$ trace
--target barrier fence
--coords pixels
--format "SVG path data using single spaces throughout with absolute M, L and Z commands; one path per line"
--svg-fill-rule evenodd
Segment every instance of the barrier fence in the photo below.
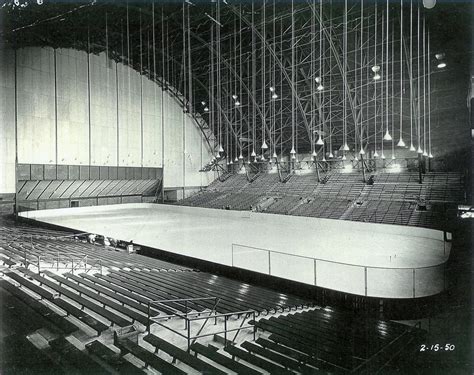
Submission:
M 416 298 L 440 293 L 446 289 L 446 263 L 432 266 L 416 267 L 386 267 L 366 266 L 286 253 L 279 251 L 232 243 L 231 266 L 316 286 L 364 296 L 388 298 Z

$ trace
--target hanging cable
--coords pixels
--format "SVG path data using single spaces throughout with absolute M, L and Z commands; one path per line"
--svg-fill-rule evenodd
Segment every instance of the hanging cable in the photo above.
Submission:
M 391 141 L 392 139 L 389 130 L 389 30 L 389 0 L 387 0 L 386 3 L 386 53 L 385 57 L 386 57 L 385 61 L 386 75 L 385 79 L 386 83 L 386 108 L 385 106 L 386 111 L 385 115 L 386 123 L 386 132 L 383 139 L 386 141 Z
M 431 79 L 430 50 L 430 34 L 428 31 L 428 59 L 427 57 L 428 65 L 428 145 L 429 155 L 428 153 L 429 158 L 433 158 L 433 156 L 431 146 Z
M 417 79 L 417 140 L 418 146 L 417 153 L 422 155 L 423 151 L 421 145 L 421 111 L 420 104 L 421 106 L 420 99 L 420 78 L 421 74 L 420 67 L 420 7 L 418 4 L 417 25 L 417 49 L 418 53 L 417 54 L 417 74 L 418 72 Z
M 427 62 L 426 53 L 426 32 L 425 21 L 425 17 L 423 14 L 423 156 L 428 156 L 428 154 L 426 150 L 426 66 Z
M 384 124 L 385 116 L 384 112 L 385 102 L 385 78 L 381 79 L 381 103 L 380 107 L 381 121 L 380 127 L 381 129 L 380 133 L 381 137 L 380 143 L 381 147 L 381 158 L 385 160 L 384 147 L 384 141 L 383 134 L 385 125 Z M 381 66 L 384 67 L 385 65 L 385 59 L 384 61 L 385 53 L 384 43 L 385 33 L 385 15 L 382 10 L 381 34 Z M 383 74 L 387 75 L 387 71 L 385 67 Z
M 361 0 L 361 14 L 360 37 L 360 93 L 360 114 L 359 118 L 360 134 L 360 149 L 359 154 L 363 155 L 365 153 L 363 145 L 363 37 L 364 15 L 364 2 L 365 1 Z
M 377 28 L 378 20 L 377 7 L 377 3 L 375 3 L 375 20 L 374 24 L 375 32 L 374 58 L 375 59 L 374 66 L 371 68 L 376 75 L 372 78 L 374 79 L 374 152 L 373 157 L 376 158 L 379 156 L 377 150 L 377 131 L 378 133 L 377 124 L 377 119 L 378 115 L 377 108 L 377 80 L 381 78 L 379 73 L 380 67 L 377 63 L 377 51 L 378 37 Z M 379 76 L 376 80 L 375 76 Z
M 394 130 L 394 99 L 395 97 L 394 92 L 395 82 L 394 71 L 395 61 L 394 36 L 395 32 L 394 27 L 394 23 L 392 23 L 392 27 L 391 50 L 391 61 L 392 59 L 391 66 L 391 121 L 392 125 L 391 128 L 391 132 L 394 136 L 395 135 Z M 393 161 L 395 158 L 395 146 L 394 137 L 392 137 L 391 142 L 391 155 Z
M 295 81 L 295 43 L 294 10 L 294 0 L 291 0 L 291 77 L 291 81 L 294 85 Z M 290 152 L 291 156 L 291 159 L 296 159 L 295 140 L 295 93 L 291 93 L 291 116 L 292 138 L 292 147 Z
M 405 147 L 405 143 L 403 140 L 403 0 L 400 0 L 400 101 L 399 124 L 399 128 L 400 132 L 399 136 L 399 140 L 397 144 L 398 147 Z
M 347 0 L 345 0 L 344 10 L 343 25 L 343 153 L 342 160 L 346 160 L 345 151 L 349 151 L 349 147 L 347 143 L 347 118 L 346 113 L 347 115 L 347 13 L 348 11 Z
M 413 108 L 414 104 L 413 91 L 414 90 L 413 85 L 413 0 L 411 0 L 410 3 L 410 67 L 409 65 L 410 73 L 410 129 L 410 151 L 414 151 L 416 150 L 413 143 Z

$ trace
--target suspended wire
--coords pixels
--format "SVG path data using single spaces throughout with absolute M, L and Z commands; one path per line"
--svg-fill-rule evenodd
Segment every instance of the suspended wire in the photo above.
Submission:
M 413 144 L 413 108 L 414 104 L 413 99 L 414 101 L 413 94 L 413 38 L 413 0 L 411 0 L 410 3 L 410 151 L 415 151 L 415 148 Z
M 397 145 L 400 147 L 404 147 L 405 145 L 403 138 L 403 0 L 400 0 L 400 102 L 399 125 L 399 131 L 400 129 L 399 137 L 399 141 Z

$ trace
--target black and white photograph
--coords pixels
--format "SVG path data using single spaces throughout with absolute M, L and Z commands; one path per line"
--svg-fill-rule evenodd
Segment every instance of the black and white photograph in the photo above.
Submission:
M 203 374 L 371 374 L 470 375 L 474 373 L 472 265 L 474 110 L 474 2 L 465 0 L 0 0 L 0 375 Z

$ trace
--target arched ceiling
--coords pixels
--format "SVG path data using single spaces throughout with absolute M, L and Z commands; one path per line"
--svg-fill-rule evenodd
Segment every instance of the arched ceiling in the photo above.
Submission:
M 109 57 L 130 65 L 160 82 L 162 77 L 181 92 L 188 101 L 188 109 L 201 113 L 216 136 L 215 148 L 219 142 L 233 158 L 242 150 L 245 155 L 254 149 L 259 153 L 264 134 L 271 151 L 286 153 L 296 144 L 299 153 L 322 150 L 315 145 L 319 132 L 324 136 L 326 153 L 329 148 L 338 149 L 344 144 L 344 134 L 351 149 L 357 153 L 356 145 L 360 140 L 369 149 L 373 148 L 377 137 L 382 138 L 384 113 L 380 93 L 373 84 L 371 66 L 380 64 L 382 15 L 386 3 L 378 2 L 378 34 L 375 38 L 375 1 L 365 1 L 362 19 L 359 1 L 349 1 L 347 21 L 347 56 L 343 57 L 344 5 L 342 1 L 323 1 L 321 15 L 319 2 L 295 1 L 291 17 L 292 4 L 288 1 L 242 2 L 228 0 L 219 2 L 143 1 L 118 2 L 110 1 L 59 2 L 45 0 L 41 6 L 35 1 L 16 0 L 3 3 L 0 9 L 0 42 L 5 47 L 50 46 L 54 48 L 73 48 L 94 53 L 106 51 Z M 433 10 L 422 10 L 430 33 L 431 52 L 444 52 L 450 69 L 468 71 L 471 54 L 469 41 L 471 4 L 439 1 Z M 390 2 L 390 29 L 394 36 L 394 59 L 399 59 L 400 2 Z M 404 0 L 404 42 L 408 46 L 409 2 Z M 325 87 L 320 94 L 314 79 L 321 76 Z M 294 21 L 294 51 L 291 36 L 292 17 Z M 393 79 L 397 81 L 399 64 L 395 64 Z M 392 102 L 390 109 L 391 117 L 398 109 Z M 395 99 L 399 95 L 396 90 L 388 94 Z M 237 95 L 240 106 L 236 107 L 233 95 Z M 215 109 L 212 116 L 205 108 Z M 379 49 L 376 61 L 375 50 L 376 43 Z M 220 42 L 215 41 L 219 28 Z M 220 81 L 216 80 L 219 66 Z M 409 135 L 405 124 L 404 134 Z M 408 73 L 408 65 L 402 69 Z M 273 92 L 279 97 L 272 99 Z M 214 80 L 210 74 L 214 69 Z

